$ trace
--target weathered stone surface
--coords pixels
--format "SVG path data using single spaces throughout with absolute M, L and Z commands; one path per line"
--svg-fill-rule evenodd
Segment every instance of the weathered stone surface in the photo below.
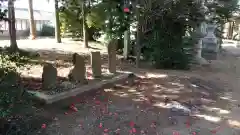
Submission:
M 76 56 L 79 54 L 75 53 L 72 55 L 72 62 L 74 66 L 76 63 Z
M 216 28 L 216 25 L 210 24 L 209 24 L 207 28 L 207 34 L 203 39 L 202 53 L 202 57 L 208 60 L 216 60 L 218 58 L 218 54 L 220 45 L 220 40 L 215 36 L 214 32 Z
M 42 79 L 42 88 L 45 90 L 47 90 L 55 87 L 56 86 L 57 78 L 57 70 L 52 64 L 48 63 L 46 64 L 45 64 L 43 68 Z
M 101 56 L 100 52 L 91 52 L 91 59 L 92 73 L 94 78 L 100 78 L 102 74 L 101 67 L 102 61 L 101 60 Z
M 75 82 L 85 83 L 86 81 L 86 71 L 85 62 L 83 56 L 76 54 L 74 54 L 73 58 L 74 67 L 70 72 L 68 76 L 71 81 L 77 81 Z
M 219 56 L 219 52 L 212 51 L 206 50 L 208 49 L 203 49 L 202 52 L 202 57 L 206 59 L 207 60 L 217 60 Z
M 111 40 L 108 45 L 108 69 L 110 73 L 116 73 L 116 61 L 117 63 L 116 58 L 116 52 L 117 44 L 117 40 Z
M 130 41 L 130 30 L 128 30 L 124 32 L 124 42 L 123 55 L 125 59 L 127 59 L 129 55 L 130 49 L 130 44 L 131 46 Z

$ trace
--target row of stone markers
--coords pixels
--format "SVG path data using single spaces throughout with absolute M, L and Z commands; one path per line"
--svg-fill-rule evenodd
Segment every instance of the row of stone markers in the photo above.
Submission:
M 74 53 L 72 59 L 73 64 L 74 66 L 72 70 L 70 71 L 68 76 L 69 80 L 69 81 L 78 83 L 85 84 L 87 83 L 86 74 L 86 69 L 84 57 L 76 53 Z M 57 70 L 52 64 L 46 63 L 43 68 L 42 79 L 42 89 L 45 90 L 52 89 L 56 87 L 57 83 Z M 102 66 L 101 55 L 99 51 L 95 52 L 91 52 L 91 62 L 92 74 L 94 78 L 101 78 L 102 74 Z M 116 40 L 112 40 L 108 45 L 108 67 L 109 73 L 116 73 L 116 50 L 117 44 Z

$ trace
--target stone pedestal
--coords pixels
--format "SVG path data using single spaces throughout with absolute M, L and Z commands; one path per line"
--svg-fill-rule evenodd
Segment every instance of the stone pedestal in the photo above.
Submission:
M 86 70 L 84 58 L 83 56 L 76 54 L 75 55 L 75 61 L 74 68 L 70 71 L 69 76 L 71 76 L 71 79 L 74 81 L 82 83 L 86 82 Z
M 57 70 L 52 64 L 48 63 L 46 64 L 45 64 L 43 68 L 42 79 L 42 88 L 43 90 L 47 90 L 55 87 L 57 82 Z
M 110 73 L 116 73 L 116 65 L 117 61 L 116 58 L 116 54 L 117 40 L 111 40 L 108 45 L 107 48 L 108 46 L 108 69 Z
M 101 60 L 101 56 L 100 52 L 91 52 L 91 61 L 92 73 L 94 78 L 100 78 L 102 74 L 101 67 L 102 61 Z

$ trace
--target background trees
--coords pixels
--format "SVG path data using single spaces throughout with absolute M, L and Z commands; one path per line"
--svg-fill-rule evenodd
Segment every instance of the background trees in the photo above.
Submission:
M 61 36 L 60 27 L 59 12 L 58 0 L 54 0 L 55 8 L 54 6 L 55 10 L 55 35 L 57 43 L 61 43 Z
M 186 69 L 192 61 L 193 48 L 195 43 L 194 39 L 190 35 L 202 22 L 213 23 L 220 27 L 225 23 L 226 23 L 233 13 L 238 11 L 237 0 L 214 0 L 210 2 L 207 1 L 203 2 L 195 0 L 176 0 L 178 1 L 168 0 L 163 1 L 155 0 L 148 1 L 146 0 L 139 0 L 140 9 L 139 10 L 140 13 L 139 20 L 137 20 L 136 4 L 139 3 L 135 0 L 86 0 L 84 5 L 86 6 L 86 17 L 88 37 L 90 39 L 94 39 L 99 33 L 102 35 L 111 35 L 111 38 L 115 38 L 119 39 L 119 49 L 122 49 L 123 32 L 131 27 L 131 34 L 136 37 L 136 22 L 139 22 L 140 27 L 139 32 L 140 30 L 139 36 L 141 40 L 137 44 L 140 44 L 141 48 L 141 55 L 145 60 L 150 61 L 158 68 L 177 68 Z M 72 36 L 79 38 L 83 37 L 82 29 L 83 29 L 82 19 L 86 19 L 80 14 L 82 10 L 77 4 L 81 1 L 68 0 L 62 2 L 61 18 L 60 16 L 62 26 L 61 29 L 63 33 L 71 33 Z M 126 7 L 131 10 L 127 13 L 123 11 Z M 201 4 L 203 4 L 208 8 L 205 12 Z M 134 37 L 131 44 L 136 44 Z M 218 28 L 218 36 L 219 35 L 220 30 Z
M 1 6 L 3 2 L 7 2 L 8 4 L 8 10 L 0 10 L 0 21 L 7 21 L 9 25 L 9 29 L 10 41 L 10 50 L 14 52 L 18 50 L 17 42 L 16 39 L 16 35 L 15 20 L 15 13 L 14 4 L 14 0 L 1 0 L 0 6 Z
M 55 30 L 57 42 L 61 42 L 60 36 L 69 36 L 75 39 L 80 39 L 84 40 L 84 46 L 88 48 L 88 40 L 96 40 L 100 36 L 105 37 L 104 42 L 114 38 L 119 40 L 119 48 L 121 51 L 123 42 L 124 32 L 125 31 L 130 29 L 132 39 L 131 44 L 141 45 L 140 54 L 146 61 L 151 61 L 157 68 L 179 68 L 184 69 L 188 68 L 192 60 L 193 48 L 195 42 L 191 34 L 201 22 L 214 23 L 220 28 L 216 31 L 217 35 L 221 35 L 221 31 L 220 27 L 230 19 L 233 13 L 238 12 L 237 0 L 214 0 L 210 2 L 206 1 L 204 3 L 194 0 L 179 0 L 175 1 L 169 0 L 164 1 L 154 0 L 149 1 L 141 0 L 138 1 L 134 0 L 63 0 L 59 1 L 55 0 L 55 12 L 56 28 Z M 12 40 L 11 41 L 12 48 L 17 48 L 16 42 L 14 40 L 14 30 L 10 32 Z M 203 12 L 202 5 L 203 3 L 207 8 L 207 10 Z M 14 16 L 11 15 L 13 10 L 9 10 L 9 19 Z M 32 0 L 29 0 L 29 9 L 33 8 L 31 5 Z M 139 1 L 139 10 L 136 10 L 136 6 Z M 136 25 L 137 21 L 140 27 L 136 30 Z M 129 12 L 124 12 L 125 8 L 129 9 Z M 30 22 L 33 18 L 30 13 Z M 59 26 L 61 29 L 61 34 L 59 33 Z M 57 7 L 59 3 L 62 7 Z M 30 23 L 32 27 L 35 23 Z M 138 37 L 136 35 L 138 29 Z M 13 27 L 10 29 L 14 29 L 14 25 Z M 140 41 L 137 44 L 136 41 Z

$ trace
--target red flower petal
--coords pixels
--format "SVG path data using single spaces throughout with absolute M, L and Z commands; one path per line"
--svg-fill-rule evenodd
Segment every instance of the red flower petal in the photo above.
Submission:
M 105 133 L 109 131 L 108 129 L 104 129 L 104 131 Z
M 173 135 L 179 135 L 179 133 L 175 131 L 174 130 Z
M 135 133 L 137 132 L 135 128 L 132 128 L 132 132 Z
M 95 104 L 99 105 L 101 102 L 99 101 L 95 101 Z
M 115 131 L 116 135 L 118 135 L 120 134 L 120 129 L 119 128 Z
M 212 130 L 210 131 L 214 134 L 216 134 L 217 131 L 216 130 Z
M 79 111 L 78 110 L 75 106 L 71 106 L 71 110 L 75 112 Z
M 77 102 L 81 102 L 81 99 L 77 99 L 76 98 Z
M 102 128 L 103 126 L 103 124 L 101 122 L 99 125 L 99 128 Z
M 42 124 L 41 128 L 44 129 L 46 128 L 46 124 Z

